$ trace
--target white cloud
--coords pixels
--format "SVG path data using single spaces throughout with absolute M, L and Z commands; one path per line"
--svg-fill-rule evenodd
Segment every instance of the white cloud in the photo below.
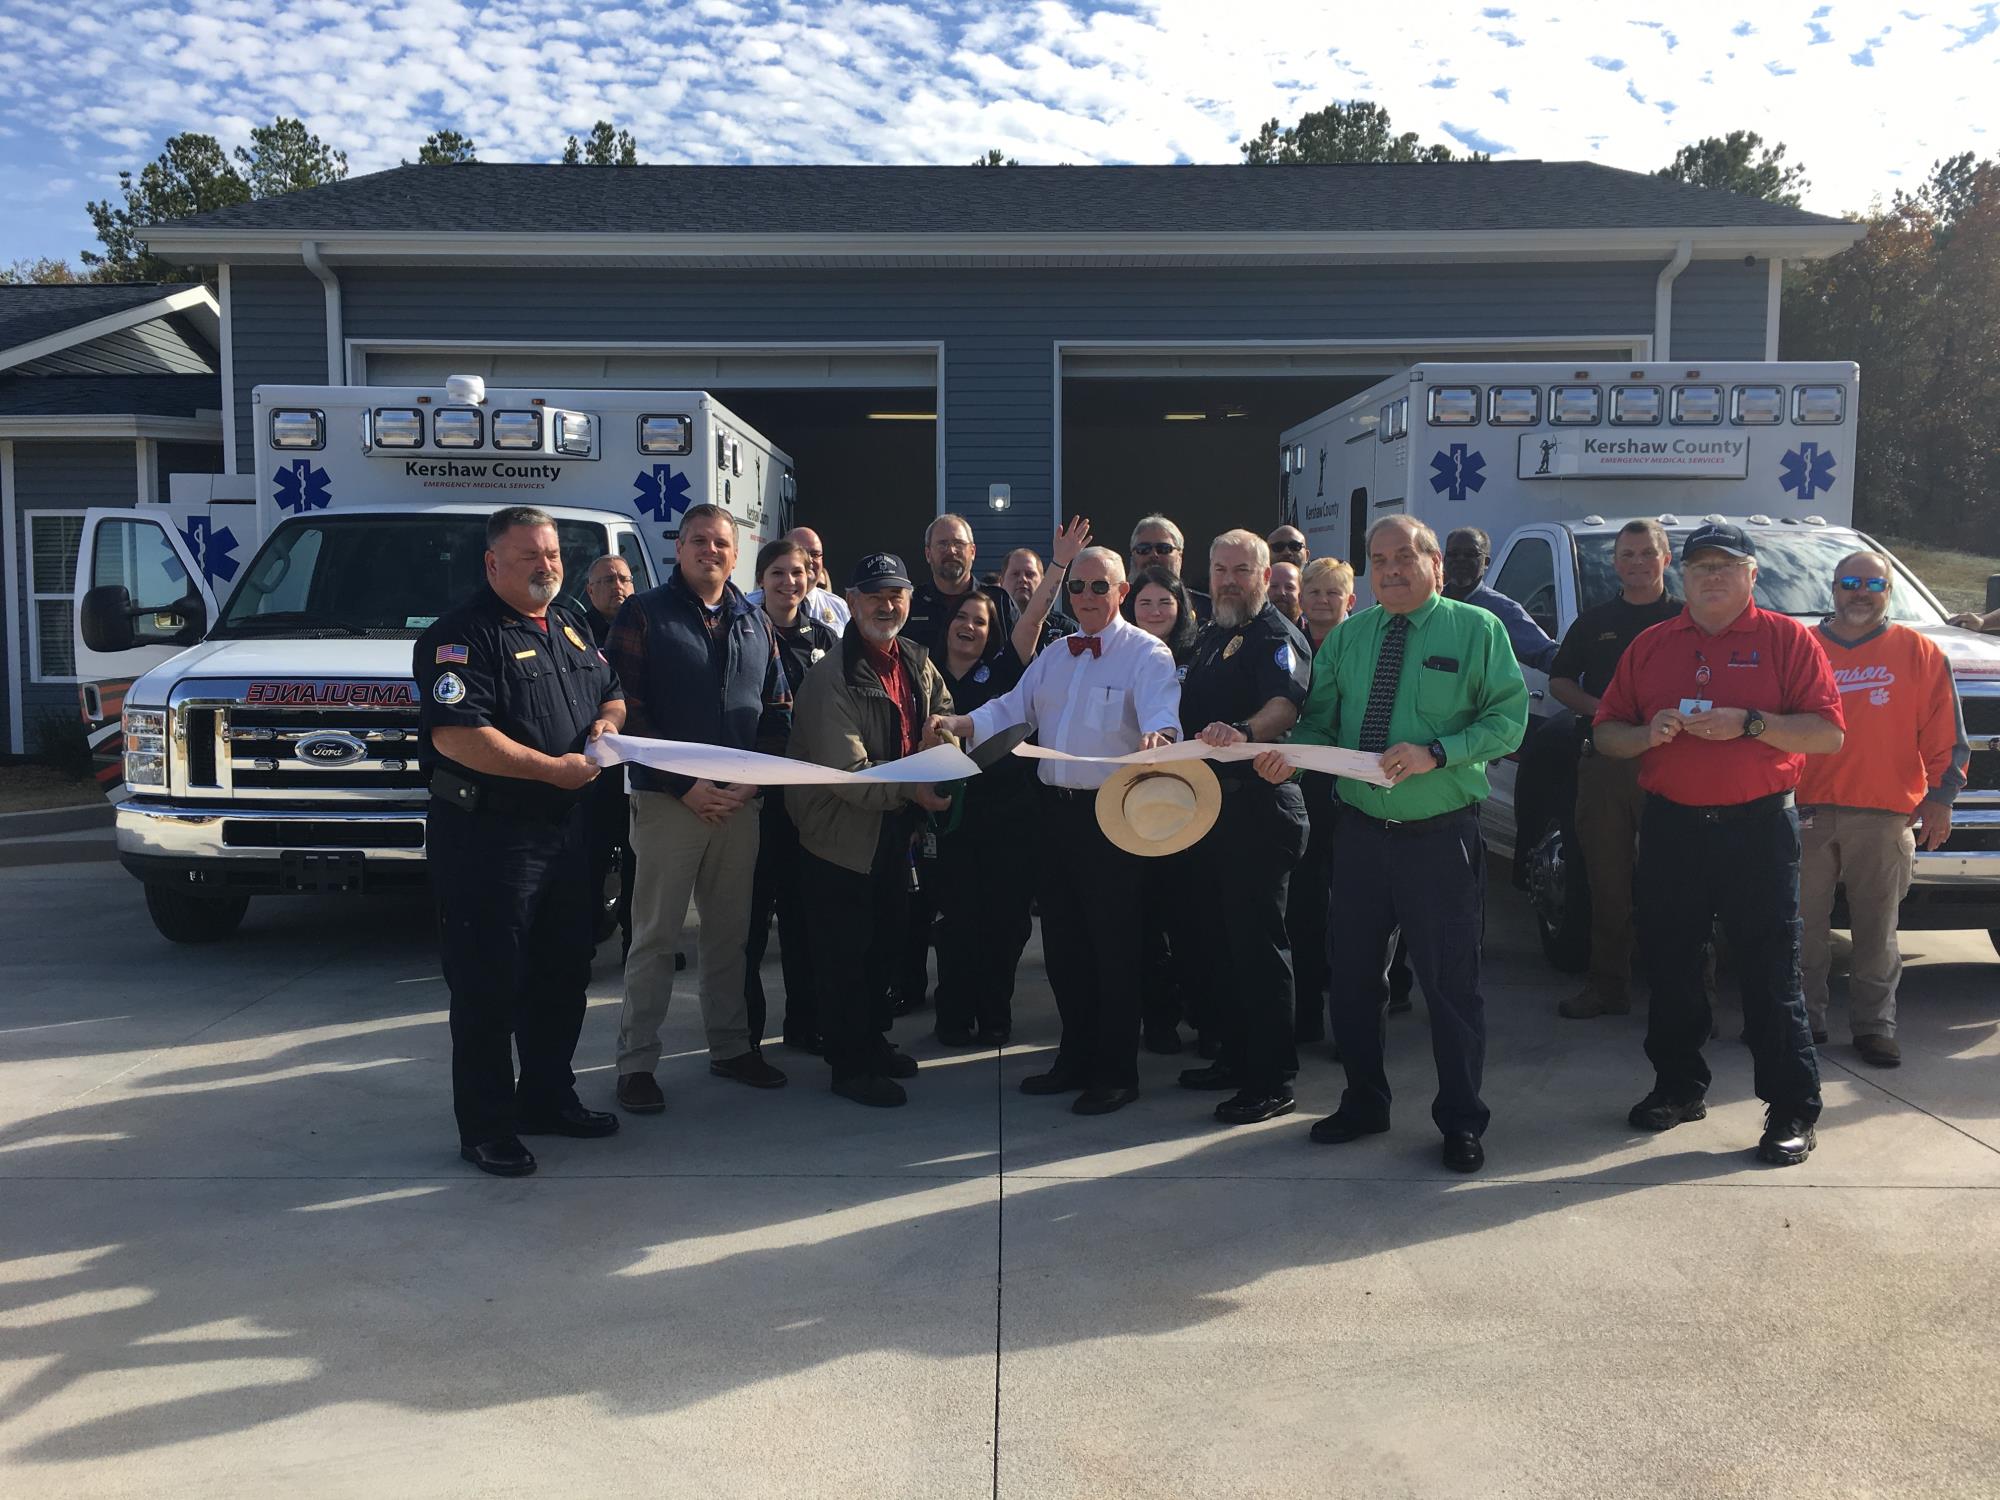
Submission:
M 647 161 L 965 162 L 992 145 L 1025 161 L 1236 161 L 1238 142 L 1269 117 L 1287 121 L 1335 99 L 1370 97 L 1423 139 L 1491 143 L 1516 156 L 1589 159 L 1649 171 L 1690 140 L 1743 127 L 1785 144 L 1815 179 L 1809 205 L 1831 212 L 1860 209 L 1937 158 L 1981 144 L 2000 70 L 2000 23 L 1985 0 L 1915 13 L 1884 4 L 1783 4 L 1752 27 L 1718 7 L 1682 7 L 1635 18 L 1629 6 L 1516 9 L 1445 0 L 1422 6 L 1344 6 L 1334 28 L 1320 0 L 1221 6 L 1213 0 L 1132 0 L 1115 10 L 1059 1 L 962 0 L 930 7 L 904 0 L 706 0 L 589 5 L 588 0 L 301 0 L 277 8 L 247 0 L 199 0 L 122 12 L 115 25 L 77 24 L 65 0 L 10 0 L 0 18 L 0 130 L 11 142 L 0 188 L 22 211 L 0 217 L 0 259 L 46 224 L 9 183 L 74 177 L 80 198 L 114 190 L 113 161 L 136 167 L 176 130 L 215 132 L 230 147 L 273 114 L 297 114 L 364 172 L 394 165 L 440 125 L 472 134 L 486 160 L 551 160 L 599 117 L 633 130 Z

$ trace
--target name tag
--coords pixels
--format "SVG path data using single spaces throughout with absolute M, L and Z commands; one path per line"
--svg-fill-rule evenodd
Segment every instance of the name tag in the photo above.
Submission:
M 1696 698 L 1684 698 L 1680 703 L 1678 711 L 1683 715 L 1691 715 L 1705 713 L 1711 710 L 1714 706 L 1712 700 Z
M 535 649 L 528 649 L 514 652 L 514 659 L 519 660 L 534 658 L 539 654 Z
M 1440 656 L 1431 656 L 1422 663 L 1425 668 L 1447 672 L 1455 673 L 1460 670 L 1460 664 L 1457 659 Z

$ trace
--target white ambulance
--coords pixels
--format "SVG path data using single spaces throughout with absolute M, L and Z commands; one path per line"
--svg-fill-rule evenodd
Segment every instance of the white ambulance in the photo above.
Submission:
M 455 377 L 443 388 L 261 386 L 254 393 L 255 475 L 176 477 L 166 503 L 88 512 L 76 572 L 77 658 L 84 712 L 116 812 L 120 861 L 141 881 L 157 928 L 174 941 L 211 941 L 235 930 L 252 894 L 385 891 L 422 884 L 426 791 L 415 753 L 418 704 L 410 644 L 433 619 L 482 585 L 486 518 L 502 505 L 535 505 L 554 516 L 565 562 L 562 603 L 582 610 L 586 568 L 600 554 L 625 558 L 641 591 L 665 579 L 682 515 L 695 503 L 719 504 L 739 523 L 738 583 L 748 588 L 760 545 L 791 526 L 792 460 L 706 393 L 486 388 L 477 377 Z
M 1852 527 L 1859 370 L 1853 363 L 1609 362 L 1419 364 L 1280 434 L 1280 515 L 1305 532 L 1311 557 L 1342 557 L 1356 568 L 1357 605 L 1373 602 L 1366 574 L 1365 531 L 1380 516 L 1405 513 L 1431 524 L 1441 541 L 1457 526 L 1478 526 L 1494 543 L 1488 584 L 1521 604 L 1545 633 L 1558 641 L 1579 612 L 1610 599 L 1619 587 L 1610 561 L 1619 526 L 1638 516 L 1658 519 L 1676 545 L 1703 521 L 1729 518 L 1751 531 L 1759 556 L 1758 602 L 1764 607 L 1815 621 L 1831 608 L 1830 579 L 1840 559 L 1857 548 L 1887 551 Z M 1931 634 L 1951 660 L 1973 753 L 1947 846 L 1920 856 L 1903 918 L 1906 928 L 1986 928 L 2000 948 L 2000 644 L 1946 624 L 1947 613 L 1920 580 L 1892 558 L 1897 574 L 1891 618 Z M 1493 793 L 1483 812 L 1484 832 L 1496 851 L 1514 860 L 1536 902 L 1545 951 L 1561 968 L 1580 968 L 1587 957 L 1587 886 L 1564 813 L 1532 829 L 1515 826 L 1515 764 L 1491 767 Z M 1556 713 L 1543 672 L 1524 668 L 1537 718 Z M 1680 593 L 1676 563 L 1668 587 Z

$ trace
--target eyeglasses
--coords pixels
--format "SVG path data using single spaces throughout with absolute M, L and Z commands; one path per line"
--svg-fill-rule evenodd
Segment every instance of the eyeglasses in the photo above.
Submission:
M 1090 580 L 1072 579 L 1067 581 L 1067 590 L 1072 595 L 1081 595 L 1087 590 L 1093 594 L 1101 596 L 1108 594 L 1111 585 L 1107 579 L 1099 578 Z
M 1842 576 L 1835 581 L 1838 588 L 1845 591 L 1854 592 L 1864 591 L 1877 594 L 1886 592 L 1890 583 L 1886 576 L 1864 578 L 1853 576 Z
M 1175 542 L 1144 542 L 1134 544 L 1132 550 L 1135 556 L 1166 555 L 1179 551 L 1180 547 Z
M 1303 552 L 1305 548 L 1305 543 L 1301 541 L 1281 541 L 1270 545 L 1272 553 L 1289 552 Z
M 1749 560 L 1742 558 L 1730 558 L 1725 560 L 1705 561 L 1685 565 L 1683 571 L 1687 574 L 1704 577 L 1717 577 L 1733 571 L 1744 565 Z

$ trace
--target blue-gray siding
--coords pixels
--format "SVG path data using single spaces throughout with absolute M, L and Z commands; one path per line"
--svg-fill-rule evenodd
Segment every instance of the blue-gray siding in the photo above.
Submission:
M 1052 347 L 1057 342 L 1435 339 L 1640 336 L 1652 332 L 1657 262 L 1418 264 L 1292 268 L 667 271 L 349 267 L 341 271 L 346 337 L 502 341 L 762 342 L 888 340 L 943 341 L 947 504 L 977 518 L 983 550 L 1047 540 L 1054 475 Z M 321 285 L 301 269 L 237 267 L 232 270 L 235 397 L 241 455 L 252 453 L 248 391 L 259 383 L 313 383 L 324 379 L 326 343 Z M 1691 359 L 1762 357 L 1765 273 L 1763 266 L 1702 262 L 1688 268 L 1676 288 L 1673 355 Z M 987 485 L 997 480 L 1012 484 L 1015 506 L 1001 517 L 986 510 Z
M 222 447 L 218 444 L 159 441 L 156 446 L 158 480 L 156 493 L 162 501 L 171 498 L 169 476 L 173 474 L 216 474 L 224 472 Z

